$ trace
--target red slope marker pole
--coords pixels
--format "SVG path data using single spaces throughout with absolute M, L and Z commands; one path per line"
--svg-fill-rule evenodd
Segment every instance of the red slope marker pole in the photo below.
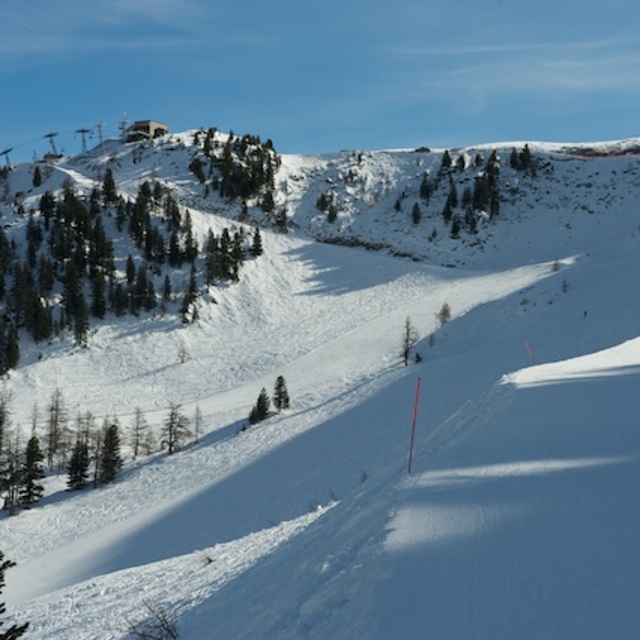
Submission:
M 524 343 L 525 347 L 533 365 L 535 365 L 535 360 L 534 355 L 530 346 L 528 342 L 526 340 Z
M 416 389 L 414 405 L 413 409 L 412 430 L 411 428 L 410 445 L 408 463 L 408 474 L 411 474 L 412 463 L 414 443 L 415 429 L 416 429 L 417 413 L 419 401 L 420 394 L 421 378 L 418 376 L 416 384 Z

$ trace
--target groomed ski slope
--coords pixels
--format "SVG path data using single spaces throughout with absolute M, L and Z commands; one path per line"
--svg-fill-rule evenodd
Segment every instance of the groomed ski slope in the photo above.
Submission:
M 64 491 L 64 477 L 50 479 L 42 506 L 0 521 L 0 548 L 19 565 L 8 573 L 4 597 L 14 617 L 31 621 L 32 638 L 124 638 L 128 624 L 148 616 L 145 603 L 160 604 L 177 615 L 182 638 L 630 638 L 640 634 L 637 606 L 640 560 L 637 506 L 640 444 L 637 429 L 640 346 L 636 325 L 640 307 L 632 275 L 639 271 L 638 238 L 631 233 L 612 242 L 584 234 L 556 266 L 536 249 L 508 268 L 444 269 L 366 251 L 316 244 L 295 233 L 285 236 L 265 234 L 265 257 L 247 265 L 241 284 L 217 293 L 217 303 L 204 307 L 200 323 L 186 327 L 165 318 L 104 325 L 92 335 L 89 348 L 74 353 L 54 343 L 39 362 L 35 352 L 9 379 L 16 405 L 15 420 L 27 425 L 35 397 L 44 406 L 55 388 L 69 389 L 69 410 L 117 415 L 124 426 L 139 405 L 153 424 L 161 425 L 169 400 L 181 403 L 188 415 L 201 408 L 207 434 L 181 452 L 129 463 L 115 485 L 71 495 Z M 291 410 L 238 435 L 261 387 L 270 389 L 277 375 L 285 375 L 292 399 Z M 403 368 L 398 355 L 402 325 L 408 315 L 421 333 L 422 363 Z M 416 378 L 422 381 L 412 476 L 406 468 Z M 428 339 L 444 301 L 452 307 L 453 320 Z M 176 353 L 183 343 L 191 357 L 181 364 Z M 629 212 L 626 227 L 638 226 Z

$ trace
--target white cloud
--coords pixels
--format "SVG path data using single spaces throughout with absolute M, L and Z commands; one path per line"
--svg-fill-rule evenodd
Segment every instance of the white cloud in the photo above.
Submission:
M 21 0 L 3 0 L 0 6 L 0 63 L 46 54 L 58 54 L 129 49 L 143 44 L 147 48 L 160 46 L 169 47 L 182 42 L 191 25 L 195 25 L 203 7 L 200 0 L 104 0 L 89 3 L 81 0 L 58 0 L 54 3 L 43 0 L 31 0 L 28 12 Z M 142 36 L 139 32 L 142 27 L 163 27 L 175 35 L 157 39 L 152 36 Z

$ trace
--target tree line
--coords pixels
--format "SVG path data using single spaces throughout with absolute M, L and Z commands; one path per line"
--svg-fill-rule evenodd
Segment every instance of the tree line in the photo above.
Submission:
M 193 309 L 201 289 L 225 282 L 237 282 L 242 267 L 248 258 L 256 258 L 263 253 L 262 237 L 258 228 L 248 235 L 242 227 L 232 234 L 226 227 L 218 237 L 210 229 L 202 251 L 198 245 L 189 210 L 182 211 L 173 197 L 160 183 L 146 181 L 140 185 L 135 201 L 119 197 L 112 170 L 108 167 L 100 187 L 96 186 L 88 197 L 80 197 L 68 180 L 58 196 L 47 190 L 40 198 L 38 207 L 26 213 L 18 206 L 15 214 L 26 218 L 23 243 L 16 236 L 10 241 L 4 228 L 0 228 L 0 375 L 17 366 L 20 358 L 20 337 L 26 335 L 38 343 L 68 331 L 77 345 L 87 343 L 92 318 L 101 319 L 110 313 L 116 316 L 154 312 L 158 307 L 165 313 L 175 301 L 175 310 L 187 322 L 196 318 Z M 114 241 L 120 243 L 125 232 L 131 239 L 134 249 L 126 258 L 123 268 L 117 269 Z M 191 273 L 187 288 L 182 285 L 184 278 L 175 276 L 187 264 Z M 117 233 L 108 230 L 113 227 L 105 222 L 114 219 Z
M 22 430 L 12 426 L 11 392 L 4 390 L 0 391 L 0 495 L 4 501 L 3 508 L 13 515 L 21 508 L 31 509 L 44 495 L 42 482 L 46 473 L 67 474 L 67 488 L 73 491 L 80 490 L 90 485 L 96 487 L 114 482 L 123 465 L 122 442 L 125 436 L 133 459 L 164 450 L 170 455 L 178 451 L 189 441 L 198 440 L 202 432 L 202 414 L 198 405 L 192 419 L 187 416 L 178 403 L 171 403 L 158 433 L 151 428 L 142 410 L 137 406 L 125 434 L 116 416 L 105 416 L 100 426 L 91 411 L 78 414 L 73 421 L 69 418 L 62 391 L 55 389 L 46 408 L 43 424 L 39 424 L 38 407 L 34 405 L 30 436 L 25 445 Z M 290 408 L 290 398 L 284 376 L 278 376 L 275 382 L 272 398 L 262 389 L 249 415 L 249 424 L 254 425 L 268 418 L 272 403 L 278 413 Z

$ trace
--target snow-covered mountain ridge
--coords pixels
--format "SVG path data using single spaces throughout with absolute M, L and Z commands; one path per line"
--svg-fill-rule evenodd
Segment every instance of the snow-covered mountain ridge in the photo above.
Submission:
M 322 240 L 380 248 L 437 264 L 453 265 L 486 263 L 487 256 L 476 256 L 481 252 L 496 258 L 495 253 L 507 253 L 511 264 L 519 259 L 521 242 L 538 243 L 531 235 L 538 223 L 528 224 L 533 213 L 549 217 L 549 237 L 539 259 L 553 259 L 572 243 L 574 222 L 582 226 L 601 225 L 604 236 L 612 222 L 611 236 L 615 238 L 619 231 L 610 213 L 633 205 L 634 191 L 639 183 L 637 160 L 640 149 L 640 139 L 595 143 L 556 143 L 510 142 L 447 150 L 348 151 L 322 156 L 283 155 L 272 182 L 276 208 L 285 214 L 290 225 Z M 11 202 L 16 193 L 25 198 L 27 208 L 44 190 L 57 188 L 68 178 L 87 193 L 102 181 L 106 167 L 112 168 L 119 190 L 133 199 L 142 180 L 157 181 L 168 187 L 182 205 L 230 219 L 242 219 L 242 197 L 231 199 L 219 196 L 215 187 L 201 183 L 189 168 L 194 158 L 201 158 L 204 167 L 208 161 L 203 151 L 205 131 L 196 130 L 142 143 L 122 144 L 112 139 L 89 153 L 64 159 L 53 164 L 53 175 L 36 190 L 31 185 L 32 165 L 19 165 L 5 188 L 5 202 Z M 490 211 L 463 202 L 465 188 L 473 191 L 476 178 L 483 175 L 493 152 L 498 158 L 497 196 L 502 230 L 498 247 L 494 231 L 486 219 Z M 460 241 L 450 241 L 451 221 L 444 222 L 442 212 L 453 182 L 457 193 L 458 206 L 453 208 L 452 218 L 462 220 L 470 206 L 479 224 L 475 233 L 460 232 Z M 536 174 L 512 168 L 511 154 L 529 147 Z M 268 223 L 270 218 L 260 210 L 261 198 L 257 195 L 243 199 L 249 206 L 249 222 Z M 318 198 L 328 193 L 336 206 L 333 219 L 318 207 Z M 432 192 L 426 199 L 420 191 L 425 175 L 432 181 Z M 216 131 L 214 141 L 220 150 L 230 137 Z M 452 169 L 442 172 L 443 153 L 451 155 Z M 420 207 L 419 222 L 412 222 L 414 205 Z
M 640 474 L 634 386 L 640 360 L 635 323 L 640 303 L 628 278 L 639 266 L 637 199 L 640 164 L 636 140 L 590 145 L 528 143 L 536 174 L 510 166 L 510 154 L 525 147 L 519 142 L 449 151 L 453 168 L 441 171 L 445 150 L 346 152 L 325 156 L 281 156 L 273 181 L 275 214 L 285 211 L 289 233 L 278 232 L 273 213 L 263 211 L 261 194 L 230 203 L 188 169 L 205 144 L 191 131 L 141 145 L 109 142 L 106 149 L 54 162 L 40 187 L 32 185 L 33 166 L 19 165 L 9 175 L 1 222 L 17 238 L 26 221 L 12 212 L 16 196 L 27 212 L 46 189 L 59 189 L 67 178 L 88 195 L 110 166 L 121 194 L 134 198 L 142 180 L 160 180 L 190 212 L 199 240 L 212 228 L 261 226 L 265 255 L 245 265 L 238 283 L 217 288 L 201 300 L 198 321 L 188 325 L 158 312 L 134 318 L 107 317 L 94 325 L 85 349 L 57 339 L 23 351 L 23 362 L 2 381 L 12 395 L 14 425 L 29 430 L 36 402 L 39 430 L 53 390 L 62 388 L 71 419 L 84 412 L 117 417 L 124 428 L 139 406 L 156 429 L 163 423 L 169 401 L 179 403 L 190 417 L 200 407 L 204 436 L 171 457 L 162 453 L 127 463 L 116 484 L 68 494 L 63 476 L 48 478 L 45 500 L 32 510 L 0 519 L 0 548 L 19 565 L 7 573 L 6 599 L 13 617 L 32 621 L 33 638 L 123 638 L 129 623 L 146 618 L 145 601 L 175 613 L 184 638 L 361 638 L 631 637 L 637 626 L 638 542 L 634 487 Z M 499 213 L 475 209 L 477 228 L 451 237 L 452 219 L 466 215 L 459 204 L 446 224 L 442 213 L 453 182 L 459 199 L 484 174 L 493 151 L 499 158 Z M 240 433 L 260 387 L 270 389 L 279 374 L 287 377 L 292 408 Z M 421 362 L 402 367 L 399 338 L 407 316 L 419 330 Z M 405 473 L 417 377 L 422 381 L 412 476 Z M 452 320 L 440 327 L 435 317 L 445 302 L 452 309 Z M 327 192 L 335 206 L 333 221 L 317 202 Z M 425 175 L 437 182 L 427 199 L 420 193 Z

